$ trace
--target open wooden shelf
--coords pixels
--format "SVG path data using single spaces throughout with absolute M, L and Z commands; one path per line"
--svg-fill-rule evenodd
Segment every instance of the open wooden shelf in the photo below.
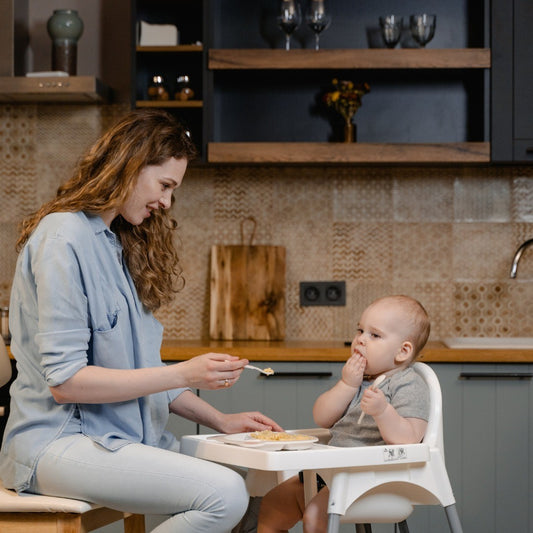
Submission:
M 98 79 L 91 76 L 44 77 L 10 76 L 12 77 L 0 77 L 0 103 L 31 103 L 35 102 L 42 103 L 104 103 L 111 100 L 111 89 Z
M 208 68 L 214 70 L 251 69 L 487 69 L 491 67 L 491 51 L 486 48 L 467 48 L 465 49 L 331 49 L 313 50 L 297 49 L 288 51 L 280 49 L 209 49 Z
M 188 100 L 184 101 L 178 100 L 169 100 L 165 101 L 155 100 L 138 100 L 135 105 L 139 108 L 141 107 L 148 108 L 146 107 L 163 108 L 203 108 L 203 100 Z
M 414 143 L 357 143 L 273 142 L 229 142 L 208 143 L 208 163 L 215 163 L 486 163 L 490 162 L 490 142 L 441 143 L 426 144 Z
M 136 46 L 136 52 L 152 52 L 156 53 L 165 52 L 203 52 L 203 45 L 188 44 L 186 45 L 164 46 Z

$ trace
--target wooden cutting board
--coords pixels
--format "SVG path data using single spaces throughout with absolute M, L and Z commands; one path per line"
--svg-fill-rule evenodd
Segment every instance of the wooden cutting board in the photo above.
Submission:
M 211 254 L 210 305 L 210 335 L 211 339 L 236 340 L 283 340 L 285 335 L 285 248 L 278 246 L 254 245 L 217 245 L 212 247 Z

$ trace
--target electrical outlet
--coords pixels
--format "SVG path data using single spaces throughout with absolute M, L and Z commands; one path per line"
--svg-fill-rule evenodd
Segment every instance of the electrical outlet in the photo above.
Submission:
M 345 281 L 316 281 L 314 282 L 300 282 L 300 306 L 346 306 L 346 290 Z

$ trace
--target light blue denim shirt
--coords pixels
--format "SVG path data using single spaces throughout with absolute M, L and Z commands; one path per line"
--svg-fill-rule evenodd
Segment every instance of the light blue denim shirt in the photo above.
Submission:
M 129 401 L 104 404 L 57 404 L 48 388 L 63 383 L 88 364 L 109 368 L 126 369 L 161 366 L 160 349 L 162 338 L 162 326 L 141 303 L 122 256 L 122 247 L 116 236 L 98 216 L 91 216 L 81 213 L 54 213 L 43 218 L 19 255 L 12 288 L 10 306 L 11 350 L 17 362 L 18 375 L 11 388 L 11 409 L 0 454 L 0 477 L 6 487 L 22 491 L 28 489 L 39 456 L 50 442 L 73 431 L 80 431 L 104 447 L 112 451 L 132 442 L 167 448 L 175 446 L 175 439 L 165 428 L 169 414 L 169 405 L 184 389 L 176 389 Z

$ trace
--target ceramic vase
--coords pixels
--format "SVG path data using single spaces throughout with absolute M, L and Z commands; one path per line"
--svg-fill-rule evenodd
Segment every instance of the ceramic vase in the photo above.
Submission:
M 66 9 L 56 9 L 48 20 L 47 25 L 47 29 L 52 41 L 52 70 L 66 72 L 70 75 L 76 75 L 77 71 L 77 43 L 83 32 L 83 22 L 76 10 Z

